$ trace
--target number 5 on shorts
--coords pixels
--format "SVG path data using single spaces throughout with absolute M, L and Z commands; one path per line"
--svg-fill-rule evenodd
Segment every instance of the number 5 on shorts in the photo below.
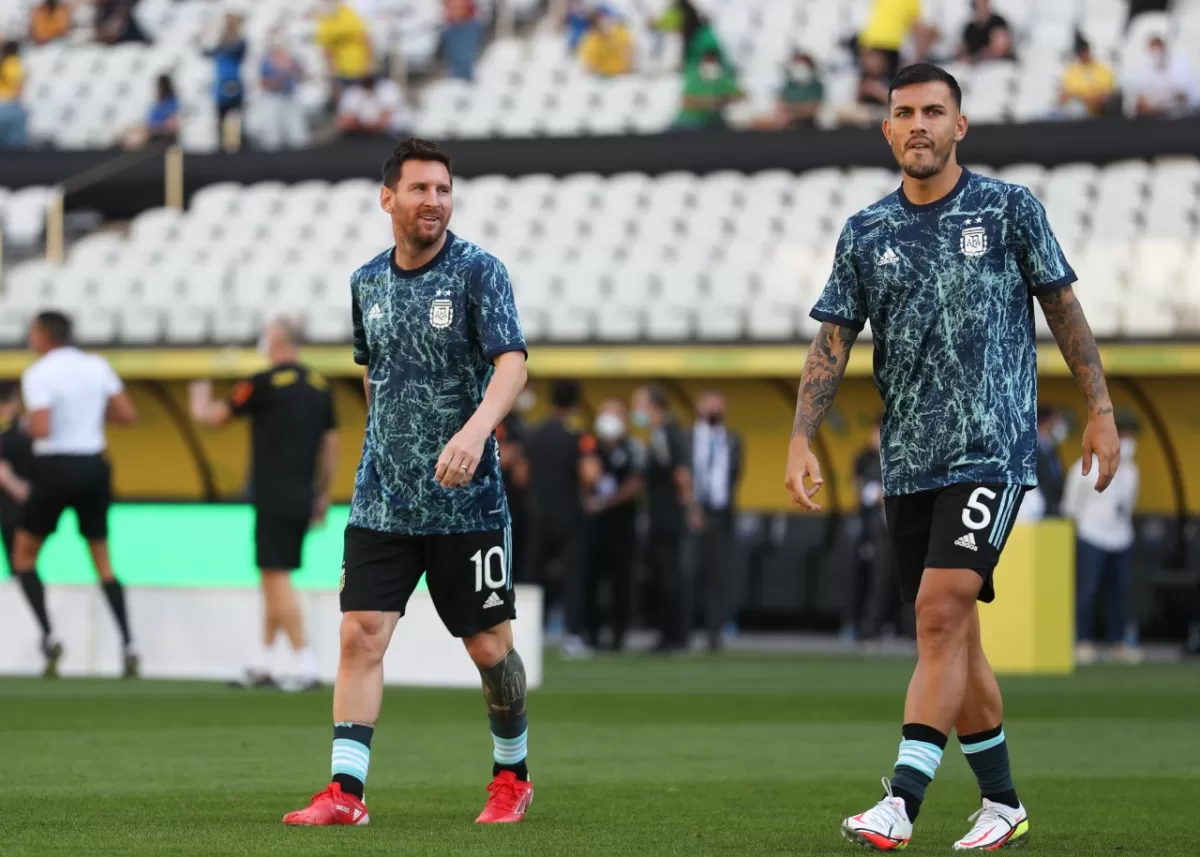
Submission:
M 981 530 L 987 527 L 992 521 L 992 512 L 984 503 L 980 502 L 980 496 L 985 497 L 990 500 L 994 500 L 998 495 L 985 487 L 979 487 L 974 490 L 962 512 L 962 523 L 971 530 Z M 972 510 L 981 513 L 981 519 L 976 519 L 971 515 Z
M 486 554 L 481 550 L 476 552 L 471 558 L 475 567 L 475 591 L 480 592 L 485 584 L 492 589 L 501 589 L 506 587 L 507 579 L 507 564 L 503 547 L 496 545 L 487 550 Z M 493 578 L 493 557 L 498 571 L 498 578 Z

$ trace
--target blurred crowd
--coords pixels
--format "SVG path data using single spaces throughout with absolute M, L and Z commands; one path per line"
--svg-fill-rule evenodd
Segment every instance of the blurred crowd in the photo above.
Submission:
M 656 651 L 673 652 L 687 650 L 693 632 L 701 629 L 709 649 L 720 650 L 731 630 L 742 585 L 735 560 L 735 498 L 742 471 L 743 440 L 725 424 L 726 400 L 717 390 L 697 398 L 693 425 L 682 425 L 672 417 L 665 390 L 653 385 L 639 388 L 628 402 L 614 398 L 601 403 L 585 427 L 578 383 L 561 379 L 551 384 L 549 416 L 537 425 L 527 425 L 517 413 L 508 418 L 498 432 L 501 460 L 513 521 L 513 579 L 545 587 L 549 632 L 563 635 L 566 656 L 585 656 L 598 649 L 623 650 L 635 616 L 657 632 Z M 521 405 L 530 407 L 528 391 Z
M 218 136 L 227 151 L 242 146 L 243 119 L 253 145 L 266 150 L 307 147 L 315 136 L 350 135 L 405 136 L 413 126 L 408 92 L 388 74 L 390 57 L 372 41 L 371 24 L 388 14 L 386 3 L 378 0 L 321 0 L 313 12 L 312 37 L 323 53 L 324 68 L 304 68 L 282 26 L 266 35 L 265 44 L 252 46 L 243 31 L 244 15 L 232 11 L 224 15 L 216 31 L 202 38 L 194 48 L 213 62 L 212 98 L 218 122 Z M 22 59 L 22 48 L 60 42 L 113 45 L 152 42 L 135 15 L 139 0 L 44 0 L 32 10 L 26 26 L 8 34 L 0 51 L 0 148 L 21 148 L 29 145 L 28 112 L 22 101 L 27 74 Z M 446 75 L 471 80 L 485 34 L 480 12 L 473 0 L 443 0 L 440 49 Z M 155 97 L 142 123 L 124 130 L 122 144 L 135 148 L 151 140 L 177 140 L 184 108 L 171 74 L 159 74 L 151 82 Z M 310 75 L 329 76 L 331 96 L 321 111 L 309 111 L 298 97 L 299 85 Z M 249 75 L 247 61 L 252 54 L 262 57 Z

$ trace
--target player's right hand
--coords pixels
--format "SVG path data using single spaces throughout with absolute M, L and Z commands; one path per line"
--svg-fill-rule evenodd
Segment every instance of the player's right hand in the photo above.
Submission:
M 805 438 L 799 437 L 793 439 L 790 445 L 786 472 L 785 487 L 795 505 L 805 511 L 820 511 L 822 507 L 812 499 L 817 493 L 824 481 L 821 475 L 819 462 Z M 811 488 L 805 485 L 806 476 L 811 483 Z

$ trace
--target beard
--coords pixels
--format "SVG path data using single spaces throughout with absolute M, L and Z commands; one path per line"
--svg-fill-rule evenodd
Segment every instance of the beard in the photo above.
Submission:
M 903 172 L 910 177 L 921 180 L 930 178 L 938 174 L 947 166 L 952 150 L 952 146 L 947 146 L 944 150 L 930 149 L 931 156 L 928 161 L 913 163 L 907 163 L 901 156 L 898 160 Z
M 441 239 L 448 226 L 448 222 L 444 219 L 439 221 L 436 228 L 431 225 L 427 226 L 419 215 L 410 223 L 409 228 L 404 231 L 411 247 L 424 249 L 431 246 Z

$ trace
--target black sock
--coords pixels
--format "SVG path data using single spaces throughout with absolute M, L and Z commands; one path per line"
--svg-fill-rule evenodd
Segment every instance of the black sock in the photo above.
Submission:
M 971 768 L 976 775 L 982 797 L 995 803 L 1000 803 L 1015 809 L 1020 805 L 1012 778 L 1005 734 L 1001 724 L 991 729 L 972 734 L 959 736 L 959 742 Z
M 351 794 L 361 800 L 363 799 L 365 791 L 365 784 L 359 779 L 347 774 L 337 774 L 332 776 L 332 782 L 339 784 L 344 793 Z
M 130 646 L 131 640 L 125 602 L 122 586 L 118 580 L 113 579 L 106 581 L 102 581 L 102 589 L 109 603 L 120 631 L 125 646 Z
M 42 631 L 45 638 L 51 635 L 51 628 L 45 604 L 45 594 L 43 585 L 35 569 L 30 569 L 25 571 L 16 571 L 15 575 Z
M 523 781 L 528 781 L 529 777 L 527 764 L 524 759 L 520 762 L 515 764 L 506 764 L 494 763 L 493 768 L 493 777 L 497 776 L 500 772 L 505 770 L 513 772 L 518 780 Z

